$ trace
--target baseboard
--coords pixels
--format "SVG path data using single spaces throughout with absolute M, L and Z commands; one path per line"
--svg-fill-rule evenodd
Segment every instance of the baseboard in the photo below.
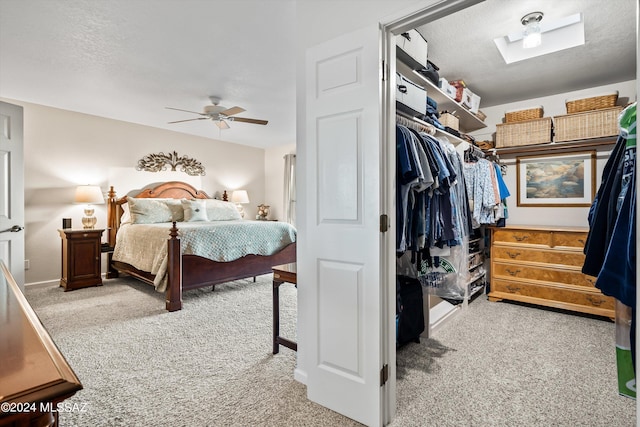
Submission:
M 294 379 L 299 382 L 305 385 L 307 384 L 307 373 L 304 371 L 298 368 L 297 367 L 294 371 Z
M 60 285 L 59 284 L 61 280 L 57 279 L 55 280 L 43 281 L 37 282 L 25 283 L 25 287 L 43 287 L 50 286 L 56 284 Z

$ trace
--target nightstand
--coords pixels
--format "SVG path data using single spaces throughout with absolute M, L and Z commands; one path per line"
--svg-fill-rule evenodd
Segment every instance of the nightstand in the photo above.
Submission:
M 67 291 L 93 286 L 98 286 L 102 285 L 101 271 L 101 240 L 104 229 L 58 229 L 62 240 L 62 272 L 60 284 Z

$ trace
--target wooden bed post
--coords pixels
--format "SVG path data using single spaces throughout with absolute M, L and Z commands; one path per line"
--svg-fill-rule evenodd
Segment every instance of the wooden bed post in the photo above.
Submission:
M 182 308 L 182 258 L 181 254 L 180 241 L 178 237 L 178 230 L 176 226 L 176 222 L 173 222 L 172 228 L 170 230 L 170 238 L 168 241 L 168 263 L 167 268 L 168 274 L 167 281 L 168 279 L 166 295 L 166 309 L 171 312 L 183 309 Z
M 108 192 L 107 221 L 108 232 L 107 237 L 107 243 L 111 249 L 107 254 L 107 271 L 106 278 L 116 278 L 119 276 L 119 272 L 112 266 L 112 262 L 113 248 L 115 247 L 116 239 L 116 235 L 119 225 L 119 219 L 117 213 L 118 207 L 116 203 L 117 200 L 116 193 L 113 186 L 111 186 Z

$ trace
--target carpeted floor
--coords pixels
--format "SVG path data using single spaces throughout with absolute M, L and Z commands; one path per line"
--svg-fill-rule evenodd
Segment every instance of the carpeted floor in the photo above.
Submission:
M 26 297 L 82 382 L 85 388 L 68 401 L 83 404 L 83 411 L 60 414 L 62 426 L 355 426 L 359 424 L 307 400 L 305 387 L 294 380 L 295 352 L 283 347 L 278 355 L 271 355 L 271 276 L 259 276 L 257 284 L 245 279 L 211 289 L 186 292 L 183 311 L 169 314 L 164 309 L 163 296 L 147 286 L 130 279 L 106 280 L 104 286 L 64 293 L 58 286 L 27 287 Z M 507 303 L 490 303 L 482 296 L 469 305 L 469 309 L 442 328 L 434 338 L 398 350 L 398 379 L 397 416 L 391 426 L 635 426 L 635 401 L 616 395 L 614 325 L 608 321 Z M 295 288 L 285 284 L 281 288 L 281 329 L 284 336 L 295 338 Z

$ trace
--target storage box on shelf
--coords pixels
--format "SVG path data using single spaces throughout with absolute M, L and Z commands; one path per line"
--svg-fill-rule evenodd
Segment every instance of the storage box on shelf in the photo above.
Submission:
M 615 107 L 618 97 L 618 92 L 616 91 L 612 93 L 585 98 L 566 100 L 565 103 L 567 111 L 567 114 L 571 114 Z
M 501 124 L 496 124 L 496 148 L 501 148 L 550 143 L 552 140 L 553 123 L 550 117 L 513 123 Z
M 428 43 L 418 31 L 414 30 L 410 30 L 396 37 L 396 44 L 398 47 L 397 54 L 401 60 L 408 61 L 402 57 L 408 56 L 424 67 L 427 63 Z
M 555 142 L 562 142 L 610 136 L 614 136 L 619 133 L 618 124 L 618 116 L 623 108 L 621 107 L 609 108 L 554 117 L 555 131 Z
M 425 89 L 411 81 L 401 74 L 396 73 L 396 100 L 407 107 L 416 112 L 423 115 L 426 113 L 426 103 L 427 93 Z
M 461 104 L 471 112 L 474 114 L 478 113 L 481 97 L 473 92 L 468 88 L 464 88 L 463 91 Z
M 444 126 L 447 127 L 457 130 L 459 130 L 459 121 L 458 117 L 454 116 L 453 114 L 447 113 L 441 113 L 438 121 Z
M 505 112 L 505 123 L 513 123 L 543 118 L 543 107 L 539 106 L 525 109 L 513 110 Z

